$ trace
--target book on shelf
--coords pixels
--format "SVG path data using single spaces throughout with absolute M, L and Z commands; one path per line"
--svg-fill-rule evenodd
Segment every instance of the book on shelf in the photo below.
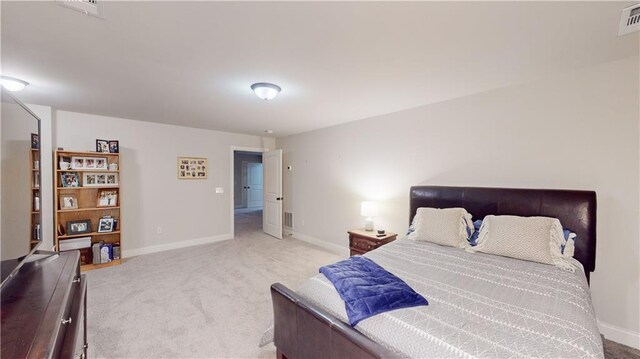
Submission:
M 113 260 L 120 259 L 121 254 L 120 253 L 121 249 L 120 248 L 120 243 L 118 242 L 113 245 L 113 253 L 112 251 L 113 256 L 112 258 Z
M 91 248 L 91 235 L 86 237 L 80 237 L 71 239 L 59 240 L 60 247 L 60 251 L 77 250 L 85 248 Z
M 103 243 L 103 241 L 98 241 L 100 242 L 93 243 L 92 246 L 92 250 L 93 264 L 100 264 L 101 262 L 101 247 Z

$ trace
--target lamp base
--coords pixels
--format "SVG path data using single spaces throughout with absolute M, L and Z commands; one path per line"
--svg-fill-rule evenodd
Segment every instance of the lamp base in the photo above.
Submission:
M 373 231 L 374 229 L 374 223 L 372 218 L 370 217 L 368 217 L 365 221 L 365 230 L 368 231 Z

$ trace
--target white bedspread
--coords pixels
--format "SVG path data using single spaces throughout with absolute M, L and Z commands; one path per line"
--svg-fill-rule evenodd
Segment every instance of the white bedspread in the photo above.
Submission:
M 585 276 L 579 269 L 573 273 L 548 265 L 479 253 L 468 253 L 461 249 L 404 239 L 384 246 L 365 255 L 387 270 L 402 279 L 429 301 L 430 305 L 392 311 L 361 321 L 355 328 L 366 336 L 404 356 L 418 358 L 434 357 L 497 358 L 527 357 L 544 358 L 603 358 L 603 348 Z M 320 273 L 306 281 L 297 292 L 343 321 L 348 322 L 344 305 L 333 285 Z

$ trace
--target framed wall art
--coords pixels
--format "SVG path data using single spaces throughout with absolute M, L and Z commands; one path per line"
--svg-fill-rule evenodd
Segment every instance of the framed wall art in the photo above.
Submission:
M 178 157 L 177 166 L 178 179 L 207 179 L 208 175 L 208 160 L 205 158 L 183 157 Z

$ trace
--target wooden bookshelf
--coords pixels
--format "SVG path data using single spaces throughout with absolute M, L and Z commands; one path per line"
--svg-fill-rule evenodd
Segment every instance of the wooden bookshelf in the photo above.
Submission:
M 37 233 L 39 230 L 41 236 L 42 231 L 35 228 L 40 225 L 40 209 L 41 201 L 39 200 L 40 196 L 40 170 L 39 163 L 36 167 L 36 161 L 40 162 L 40 153 L 39 149 L 31 148 L 29 152 L 29 167 L 30 171 L 29 175 L 31 183 L 30 200 L 31 198 L 31 218 L 30 222 L 31 234 L 29 238 L 29 246 L 32 248 L 41 241 L 37 237 Z M 36 202 L 38 202 L 37 207 L 36 206 Z
M 55 174 L 55 224 L 56 228 L 55 237 L 55 243 L 56 249 L 60 250 L 60 243 L 66 240 L 83 237 L 91 237 L 91 243 L 118 244 L 122 249 L 121 196 L 121 180 L 120 155 L 116 153 L 82 152 L 69 151 L 56 151 L 55 156 L 56 169 Z M 93 255 L 91 248 L 81 250 L 81 268 L 84 271 L 122 264 L 122 259 L 114 259 L 106 263 L 93 263 Z M 69 221 L 91 220 L 91 227 L 88 233 L 67 234 Z M 117 219 L 117 227 L 110 232 L 99 232 L 98 228 L 100 219 L 107 216 Z M 117 197 L 110 206 L 100 206 L 99 196 L 102 191 L 115 191 Z M 78 167 L 75 158 L 91 159 L 91 161 L 83 160 L 87 163 L 91 162 L 93 166 L 105 163 L 107 168 L 86 168 Z M 73 198 L 71 208 L 62 207 L 61 198 L 69 198 Z M 60 164 L 64 161 L 73 164 L 74 168 L 62 169 Z M 115 179 L 115 183 L 100 183 L 106 179 Z M 117 169 L 108 170 L 113 164 L 117 165 Z M 59 228 L 64 229 L 61 234 Z M 84 183 L 85 179 L 89 182 Z

